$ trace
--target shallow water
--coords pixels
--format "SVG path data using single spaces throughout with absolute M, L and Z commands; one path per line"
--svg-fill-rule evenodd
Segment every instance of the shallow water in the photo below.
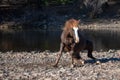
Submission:
M 35 50 L 42 51 L 47 50 L 54 51 L 58 51 L 59 49 L 60 40 L 60 36 L 62 31 L 17 31 L 13 32 L 0 32 L 0 51 L 12 51 L 10 50 L 17 51 L 30 51 Z M 99 30 L 101 31 L 89 30 L 85 30 L 83 31 L 87 37 L 88 37 L 93 41 L 94 45 L 94 50 L 98 50 L 97 51 L 101 50 L 106 51 L 104 50 L 115 49 L 120 49 L 120 36 L 119 31 L 105 31 Z

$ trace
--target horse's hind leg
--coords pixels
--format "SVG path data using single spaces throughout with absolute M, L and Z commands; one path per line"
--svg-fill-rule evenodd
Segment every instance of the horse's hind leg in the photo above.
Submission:
M 64 44 L 61 43 L 60 48 L 60 50 L 56 61 L 54 65 L 52 66 L 57 67 L 58 64 L 62 54 L 64 48 Z
M 88 57 L 93 58 L 91 59 L 95 60 L 96 64 L 100 64 L 100 62 L 101 61 L 97 60 L 97 58 L 93 57 L 92 52 L 92 50 L 88 50 Z
M 93 57 L 92 52 L 93 50 L 92 49 L 88 49 L 88 57 L 95 60 L 97 58 Z
M 93 51 L 93 46 L 92 42 L 88 42 L 87 48 L 88 52 L 88 57 L 96 61 L 96 64 L 99 64 L 101 62 L 96 59 L 98 58 L 93 57 L 92 53 Z
M 87 40 L 86 48 L 88 51 L 87 57 L 88 56 L 90 58 L 95 60 L 97 58 L 93 57 L 93 54 L 92 56 L 93 48 L 93 43 L 91 41 Z

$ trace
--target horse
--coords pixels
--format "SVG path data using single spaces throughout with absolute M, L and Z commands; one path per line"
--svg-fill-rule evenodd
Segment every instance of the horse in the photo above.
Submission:
M 96 60 L 95 56 L 94 58 L 92 54 L 93 48 L 93 42 L 89 40 L 85 37 L 85 34 L 84 36 L 79 28 L 79 26 L 80 20 L 72 19 L 70 19 L 66 21 L 64 26 L 63 31 L 61 35 L 61 39 L 60 48 L 58 56 L 54 65 L 54 67 L 57 67 L 58 64 L 61 56 L 62 54 L 62 52 L 69 52 L 71 56 L 72 60 L 72 66 L 73 66 L 79 61 L 77 60 L 81 60 L 81 63 L 79 64 L 84 64 L 84 61 L 81 57 L 79 53 L 81 52 L 79 51 L 85 50 L 89 51 L 88 52 L 87 56 L 94 60 Z

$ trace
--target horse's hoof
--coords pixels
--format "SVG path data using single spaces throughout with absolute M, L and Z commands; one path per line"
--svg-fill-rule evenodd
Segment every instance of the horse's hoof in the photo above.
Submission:
M 73 68 L 76 66 L 73 64 L 72 63 L 70 67 Z
M 84 60 L 78 60 L 77 65 L 77 66 L 81 67 L 84 66 L 85 63 Z
M 84 60 L 79 60 L 79 64 L 82 65 L 86 64 L 85 63 Z
M 100 61 L 96 61 L 97 66 L 99 63 L 100 65 Z
M 52 66 L 54 67 L 59 67 L 56 65 L 56 64 Z
M 81 60 L 81 65 L 84 65 L 85 64 L 84 60 Z

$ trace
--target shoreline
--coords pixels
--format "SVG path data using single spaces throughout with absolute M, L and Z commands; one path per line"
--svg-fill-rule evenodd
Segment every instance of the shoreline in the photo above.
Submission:
M 25 26 L 19 26 L 21 25 L 16 26 L 16 24 L 12 22 L 6 23 L 0 25 L 0 31 L 7 32 L 23 31 L 31 30 L 36 31 L 58 31 L 62 30 L 65 20 L 65 19 L 60 22 L 56 20 L 56 21 L 51 22 L 51 25 L 45 26 L 46 25 L 40 26 L 34 26 L 34 27 L 29 25 L 29 29 L 27 25 L 26 27 L 28 28 L 25 28 Z M 79 25 L 80 29 L 84 29 L 97 30 L 120 30 L 120 19 L 109 19 L 111 20 L 107 19 L 93 19 L 89 20 L 81 20 L 81 24 Z

